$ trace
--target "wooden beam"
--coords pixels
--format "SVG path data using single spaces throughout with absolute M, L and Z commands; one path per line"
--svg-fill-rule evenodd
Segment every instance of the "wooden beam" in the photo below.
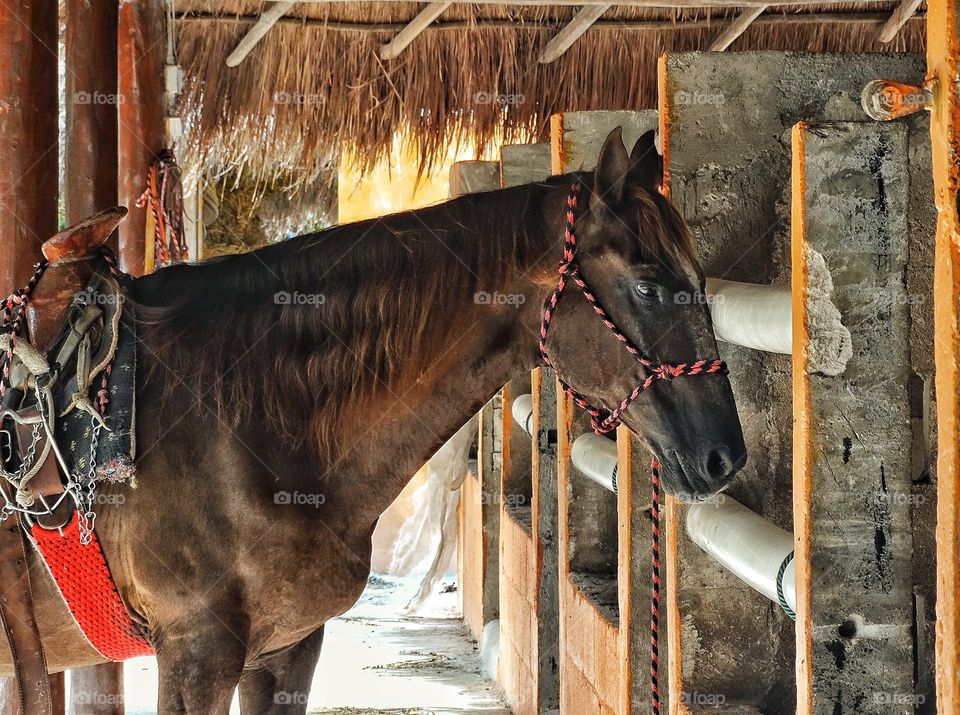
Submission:
M 285 0 L 280 2 L 275 2 L 261 14 L 255 24 L 238 43 L 234 49 L 226 59 L 225 64 L 229 67 L 236 67 L 244 60 L 259 42 L 281 17 L 297 3 L 291 0 Z
M 845 0 L 775 0 L 769 3 L 762 0 L 619 0 L 613 4 L 622 7 L 699 7 L 703 8 L 734 7 L 738 8 L 763 5 L 820 6 L 835 4 L 850 4 Z M 458 4 L 543 7 L 597 5 L 608 4 L 603 0 L 455 0 Z M 376 2 L 385 2 L 381 0 L 300 0 L 304 2 L 326 2 L 330 4 L 346 2 L 352 2 L 358 5 Z M 887 0 L 864 0 L 864 4 L 882 3 Z M 387 2 L 404 2 L 407 0 L 385 0 Z
M 919 6 L 922 4 L 923 0 L 902 0 L 902 2 L 890 16 L 888 20 L 878 29 L 873 39 L 875 42 L 884 43 L 888 43 L 892 41 L 899 32 L 902 27 L 914 16 Z
M 412 20 L 389 42 L 381 47 L 380 56 L 381 60 L 390 60 L 395 58 L 453 3 L 445 0 L 444 2 L 433 2 L 428 5 Z
M 154 159 L 166 147 L 164 69 L 166 48 L 165 43 L 156 39 L 165 37 L 165 0 L 123 0 L 120 5 L 118 24 L 119 123 L 118 142 L 118 200 L 130 211 L 120 227 L 119 261 L 123 270 L 137 276 L 144 274 L 148 240 L 153 247 L 153 236 L 146 231 L 148 211 L 134 204 L 146 187 L 149 168 Z
M 554 62 L 572 46 L 609 8 L 612 4 L 603 4 L 599 5 L 586 5 L 579 10 L 572 20 L 555 35 L 549 41 L 543 49 L 538 59 L 538 63 L 545 64 Z
M 66 224 L 72 225 L 99 211 L 116 205 L 118 180 L 118 83 L 117 62 L 118 2 L 92 3 L 88 0 L 68 0 L 64 3 L 65 23 L 64 43 L 66 76 L 66 114 L 64 199 Z M 123 715 L 123 668 L 121 663 L 105 663 L 71 671 L 71 712 L 75 715 Z M 115 237 L 110 240 L 113 250 L 118 249 Z M 88 697 L 95 692 L 101 698 Z
M 819 24 L 875 24 L 884 22 L 888 17 L 887 13 L 870 12 L 848 13 L 831 13 L 827 12 L 786 15 L 761 15 L 752 23 L 757 26 L 773 26 Z M 546 29 L 560 29 L 564 23 L 552 20 L 535 23 L 521 23 L 511 20 L 489 19 L 440 21 L 428 26 L 424 32 L 459 31 L 473 29 L 509 29 L 521 32 L 540 32 Z M 600 20 L 592 24 L 591 31 L 660 31 L 717 28 L 717 20 L 702 19 L 678 23 L 672 20 Z M 318 29 L 334 32 L 378 33 L 397 32 L 405 27 L 406 23 L 378 22 L 358 22 L 312 19 L 282 18 L 275 24 Z M 223 23 L 232 24 L 254 24 L 260 17 L 253 15 L 222 15 L 200 12 L 189 12 L 177 16 L 177 22 Z M 907 19 L 921 21 L 926 18 L 922 12 Z
M 960 74 L 960 3 L 956 0 L 929 0 L 927 31 L 927 78 L 933 83 L 934 97 L 930 120 L 934 193 L 938 214 L 935 248 L 934 286 L 934 312 L 937 410 L 937 516 L 936 673 L 938 714 L 952 713 L 960 699 L 960 553 L 957 548 L 960 537 L 960 377 L 960 257 L 957 247 L 960 242 L 960 177 L 957 172 L 960 155 L 960 97 L 956 88 Z
M 0 36 L 5 38 L 4 51 L 0 60 L 0 160 L 0 294 L 5 296 L 25 283 L 33 273 L 33 264 L 41 258 L 40 244 L 57 231 L 58 164 L 57 36 L 58 6 L 56 0 L 35 0 L 29 3 L 0 3 Z
M 725 28 L 714 40 L 709 47 L 709 51 L 724 51 L 752 25 L 766 9 L 766 6 L 758 6 L 746 9 Z
M 64 3 L 65 21 L 66 116 L 65 175 L 64 197 L 67 225 L 74 224 L 99 211 L 117 204 L 117 131 L 118 127 L 117 74 L 117 38 L 118 4 L 113 2 L 91 3 L 87 0 L 68 0 Z

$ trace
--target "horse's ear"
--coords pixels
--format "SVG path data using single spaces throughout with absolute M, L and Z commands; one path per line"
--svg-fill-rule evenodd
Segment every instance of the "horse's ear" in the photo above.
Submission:
M 601 150 L 596 168 L 591 205 L 613 207 L 619 204 L 623 196 L 627 178 L 629 163 L 629 158 L 622 137 L 622 127 L 617 127 L 609 133 Z
M 644 134 L 638 139 L 631 152 L 629 159 L 629 178 L 630 182 L 652 191 L 660 190 L 663 180 L 663 160 L 657 149 L 655 142 L 655 132 L 651 130 Z

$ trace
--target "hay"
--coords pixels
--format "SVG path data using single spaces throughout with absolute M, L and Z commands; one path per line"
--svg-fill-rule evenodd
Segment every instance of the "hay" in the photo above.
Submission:
M 232 173 L 221 178 L 218 188 L 218 217 L 207 227 L 204 237 L 204 258 L 246 252 L 290 236 L 317 230 L 334 223 L 337 190 L 336 173 L 329 167 L 310 185 L 302 185 L 293 190 L 288 188 L 291 182 L 278 179 L 265 186 L 260 185 L 252 176 Z
M 178 22 L 178 58 L 188 77 L 181 108 L 188 127 L 186 155 L 206 159 L 262 181 L 282 172 L 309 184 L 341 150 L 365 169 L 387 156 L 396 134 L 405 137 L 429 169 L 450 146 L 474 146 L 481 152 L 496 141 L 517 142 L 545 139 L 550 115 L 558 111 L 651 108 L 656 102 L 656 62 L 661 52 L 704 49 L 720 30 L 709 26 L 684 30 L 684 22 L 720 20 L 738 11 L 616 8 L 604 15 L 604 20 L 676 20 L 676 30 L 624 30 L 608 27 L 592 29 L 554 64 L 540 65 L 535 61 L 543 45 L 576 8 L 558 8 L 454 5 L 442 14 L 443 21 L 512 20 L 514 27 L 427 30 L 394 61 L 381 62 L 377 51 L 397 30 L 331 31 L 316 21 L 347 21 L 365 24 L 408 22 L 422 7 L 414 3 L 299 3 L 293 12 L 307 27 L 290 20 L 274 27 L 238 68 L 226 68 L 224 60 L 251 23 L 185 19 Z M 842 52 L 923 51 L 923 22 L 910 22 L 889 46 L 871 42 L 877 23 L 754 26 L 732 45 L 731 50 L 762 49 Z M 257 16 L 261 3 L 254 0 L 178 2 L 178 11 L 189 13 L 234 13 Z M 891 11 L 896 2 L 805 8 L 813 12 Z M 795 8 L 771 8 L 768 13 L 793 13 Z

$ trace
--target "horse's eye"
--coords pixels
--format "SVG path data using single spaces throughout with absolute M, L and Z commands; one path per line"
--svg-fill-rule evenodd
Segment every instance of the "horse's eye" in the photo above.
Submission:
M 636 285 L 636 290 L 639 296 L 646 300 L 652 301 L 657 299 L 659 294 L 655 285 L 648 283 L 640 283 Z

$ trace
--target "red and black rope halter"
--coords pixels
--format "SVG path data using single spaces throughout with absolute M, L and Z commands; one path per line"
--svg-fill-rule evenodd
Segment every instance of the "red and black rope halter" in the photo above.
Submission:
M 581 274 L 577 259 L 576 216 L 581 184 L 576 182 L 571 185 L 567 201 L 564 252 L 563 260 L 560 265 L 557 286 L 545 304 L 539 339 L 539 348 L 543 362 L 557 372 L 546 346 L 551 319 L 569 279 L 574 281 L 601 320 L 634 358 L 647 370 L 647 377 L 612 410 L 597 408 L 590 403 L 557 373 L 558 382 L 576 404 L 590 414 L 592 428 L 598 434 L 606 433 L 617 427 L 624 411 L 658 380 L 669 381 L 677 377 L 728 373 L 726 364 L 721 359 L 704 359 L 689 363 L 672 364 L 664 363 L 657 364 L 648 359 L 616 325 L 602 306 Z M 659 667 L 660 550 L 660 463 L 654 456 L 651 466 L 652 498 L 651 511 L 652 565 L 651 612 L 651 710 L 654 715 L 660 714 Z
M 558 374 L 558 378 L 565 392 L 569 394 L 576 404 L 590 414 L 592 427 L 597 434 L 603 434 L 617 427 L 623 412 L 646 390 L 659 380 L 669 381 L 677 377 L 727 373 L 727 365 L 721 359 L 703 359 L 690 363 L 671 364 L 665 363 L 657 364 L 646 358 L 642 353 L 613 321 L 603 307 L 582 276 L 577 258 L 577 244 L 575 223 L 581 184 L 577 182 L 572 184 L 567 198 L 564 256 L 559 268 L 559 277 L 557 286 L 545 304 L 539 339 L 539 348 L 543 362 L 557 372 L 547 350 L 546 343 L 551 320 L 556 307 L 566 288 L 568 279 L 574 281 L 601 320 L 626 349 L 648 372 L 647 377 L 611 411 L 593 406 Z

